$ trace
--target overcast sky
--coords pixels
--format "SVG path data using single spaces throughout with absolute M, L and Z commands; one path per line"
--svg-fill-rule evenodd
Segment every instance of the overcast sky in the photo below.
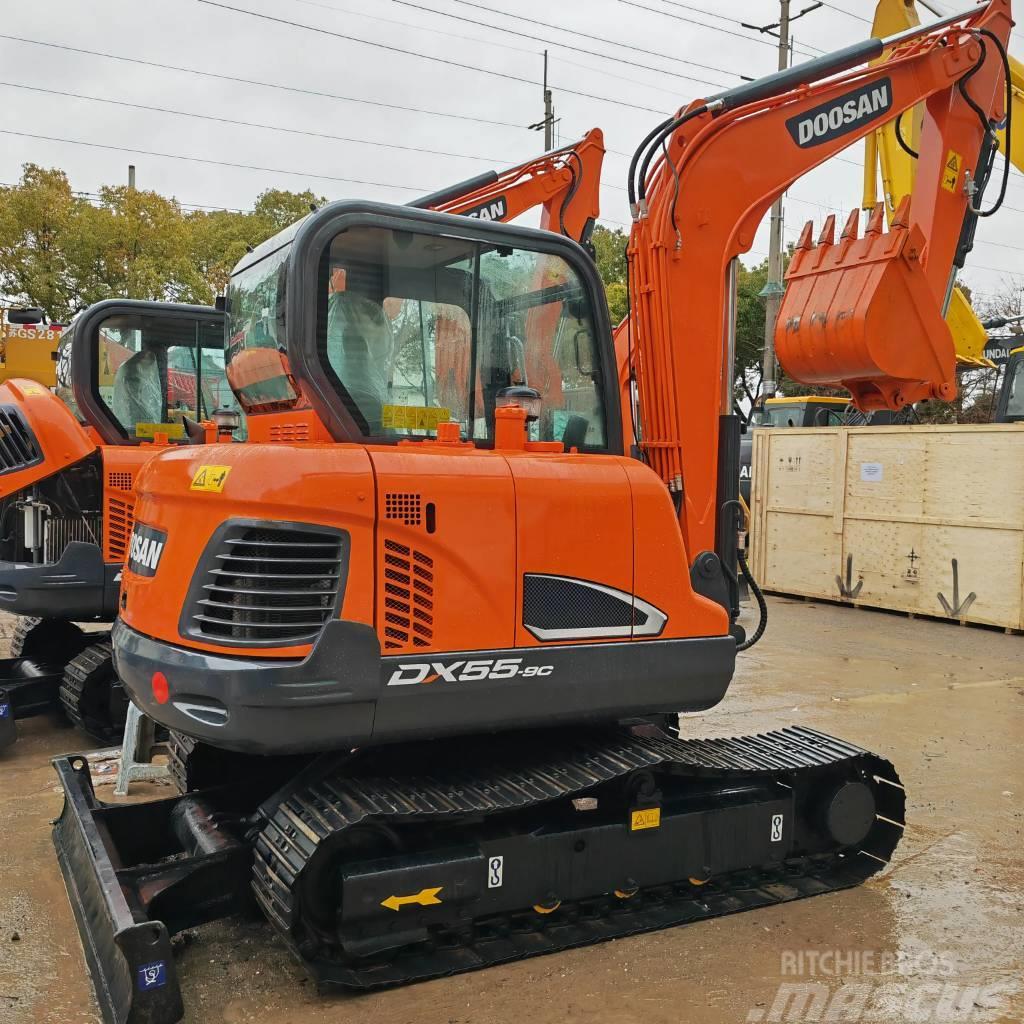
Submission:
M 628 219 L 624 186 L 629 153 L 652 126 L 684 103 L 775 68 L 774 40 L 743 29 L 738 22 L 766 23 L 778 18 L 777 0 L 562 0 L 408 0 L 222 0 L 225 5 L 319 28 L 313 32 L 194 0 L 148 3 L 135 0 L 0 0 L 0 32 L 51 46 L 0 38 L 1 129 L 119 148 L 109 149 L 9 134 L 0 136 L 0 183 L 14 183 L 25 161 L 64 168 L 76 190 L 93 193 L 102 185 L 125 182 L 129 162 L 136 165 L 139 186 L 177 197 L 183 204 L 246 209 L 265 188 L 312 189 L 331 198 L 366 197 L 401 202 L 488 169 L 527 159 L 542 150 L 542 136 L 523 127 L 541 118 L 542 38 L 548 47 L 560 141 L 569 142 L 594 125 L 604 129 L 607 148 L 601 198 L 604 221 L 625 227 Z M 1014 171 L 1006 204 L 996 217 L 983 221 L 964 279 L 979 291 L 991 291 L 1008 279 L 1024 282 L 1024 177 Z M 796 183 L 786 205 L 786 240 L 795 239 L 803 222 L 860 205 L 860 145 Z M 837 0 L 794 23 L 798 61 L 868 36 L 875 0 Z M 99 99 L 341 137 L 324 138 L 116 105 Z M 282 89 L 160 68 L 155 63 L 289 87 Z M 768 252 L 765 222 L 749 257 L 756 261 Z M 137 63 L 62 49 L 58 46 L 134 58 Z M 446 153 L 416 152 L 365 143 L 385 143 Z M 1024 54 L 1024 35 L 1015 32 L 1012 48 Z M 52 90 L 94 97 L 81 99 L 34 90 Z M 387 48 L 430 54 L 447 64 Z M 931 5 L 952 12 L 952 0 Z

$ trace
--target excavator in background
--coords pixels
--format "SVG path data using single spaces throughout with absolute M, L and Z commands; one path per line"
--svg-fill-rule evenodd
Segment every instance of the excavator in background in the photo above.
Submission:
M 0 749 L 16 739 L 15 720 L 63 707 L 69 717 L 97 739 L 114 740 L 123 726 L 128 701 L 114 677 L 108 633 L 84 631 L 77 622 L 111 622 L 116 614 L 120 575 L 133 529 L 134 482 L 142 465 L 163 446 L 229 439 L 240 418 L 224 376 L 224 316 L 215 308 L 110 299 L 87 308 L 62 334 L 58 354 L 55 392 L 31 380 L 11 379 L 0 386 L 0 607 L 20 615 L 11 644 L 11 657 L 0 661 Z
M 54 387 L 56 383 L 56 355 L 62 329 L 61 325 L 43 323 L 45 316 L 43 310 L 33 307 L 13 307 L 0 310 L 0 383 L 13 378 L 22 378 L 35 381 L 47 387 Z
M 116 807 L 96 801 L 85 757 L 55 761 L 66 801 L 53 838 L 105 1020 L 176 1022 L 184 1012 L 169 936 L 256 903 L 318 985 L 366 989 L 415 981 L 854 886 L 885 867 L 902 836 L 905 796 L 894 767 L 882 757 L 805 727 L 733 739 L 688 739 L 658 726 L 664 715 L 709 708 L 725 697 L 738 655 L 763 635 L 766 612 L 750 637 L 737 620 L 738 421 L 733 411 L 736 266 L 773 201 L 796 180 L 896 114 L 925 102 L 916 190 L 888 234 L 873 217 L 867 236 L 801 248 L 803 268 L 788 288 L 778 335 L 780 359 L 795 380 L 847 388 L 864 411 L 955 394 L 955 350 L 941 313 L 952 264 L 967 239 L 989 175 L 992 126 L 1002 117 L 1010 4 L 996 0 L 893 39 L 866 41 L 690 104 L 648 133 L 631 160 L 628 347 L 637 400 L 626 435 L 611 327 L 594 261 L 569 238 L 361 200 L 332 203 L 248 255 L 234 270 L 226 299 L 233 360 L 252 348 L 276 355 L 330 431 L 331 444 L 245 445 L 166 451 L 148 464 L 138 484 L 137 516 L 113 639 L 118 670 L 133 700 L 159 723 L 196 741 L 178 771 L 184 795 Z M 442 402 L 431 373 L 440 348 L 430 326 L 440 314 L 460 323 L 469 351 Z M 411 382 L 402 394 L 380 387 L 381 367 L 395 358 Z M 272 338 L 246 327 L 253 305 L 271 308 Z M 963 160 L 953 187 L 944 187 L 949 151 Z M 388 331 L 379 311 L 399 308 L 402 329 Z M 887 45 L 895 50 L 884 66 L 867 66 Z
M 923 112 L 920 106 L 902 117 L 892 119 L 865 138 L 864 179 L 862 209 L 872 211 L 879 200 L 878 183 L 881 178 L 881 197 L 889 224 L 895 215 L 901 200 L 912 193 Z M 992 363 L 985 356 L 987 333 L 962 290 L 954 282 L 945 316 L 953 336 L 958 362 L 961 366 L 992 367 Z M 1011 98 L 1005 125 L 997 126 L 998 150 L 1019 170 L 1024 169 L 1024 64 L 1007 54 L 1010 77 Z M 885 38 L 919 27 L 920 21 L 915 0 L 878 0 L 872 26 L 872 36 Z M 888 58 L 886 52 L 878 60 Z
M 112 665 L 108 633 L 83 631 L 78 622 L 112 622 L 116 615 L 118 585 L 134 522 L 135 484 L 140 467 L 163 446 L 231 438 L 271 443 L 329 440 L 330 435 L 288 372 L 281 376 L 276 352 L 267 375 L 267 351 L 253 347 L 239 352 L 230 337 L 225 348 L 223 313 L 211 308 L 114 300 L 90 306 L 65 333 L 59 350 L 56 396 L 24 380 L 0 385 L 0 413 L 13 425 L 0 478 L 0 607 L 20 615 L 8 659 L 0 661 L 0 748 L 15 741 L 15 720 L 62 707 L 70 719 L 99 741 L 114 742 L 122 732 L 128 703 Z M 600 174 L 604 151 L 602 133 L 594 128 L 577 142 L 502 171 L 487 172 L 417 200 L 411 205 L 493 222 L 512 220 L 539 208 L 541 228 L 587 244 L 598 215 Z M 269 336 L 273 328 L 257 300 L 244 326 L 248 337 Z M 458 348 L 459 333 L 440 316 L 432 323 L 439 347 Z M 246 431 L 239 432 L 241 422 L 233 388 L 242 396 Z M 387 369 L 388 384 L 408 368 L 392 363 Z M 345 290 L 343 274 L 331 283 L 339 294 Z

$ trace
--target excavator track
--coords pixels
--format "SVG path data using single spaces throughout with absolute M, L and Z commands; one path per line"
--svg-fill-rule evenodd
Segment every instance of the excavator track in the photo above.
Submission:
M 885 867 L 903 833 L 905 795 L 893 766 L 878 756 L 809 728 L 791 728 L 742 738 L 681 740 L 632 732 L 576 733 L 525 744 L 501 736 L 457 743 L 447 756 L 435 748 L 415 772 L 416 753 L 391 771 L 378 751 L 309 769 L 266 812 L 269 818 L 256 838 L 252 888 L 264 912 L 320 985 L 370 989 L 432 978 L 855 886 Z M 515 888 L 513 850 L 544 835 L 567 844 L 541 851 L 526 874 L 534 877 L 554 860 L 567 891 L 539 891 L 516 907 L 500 900 L 503 869 L 508 890 Z M 623 876 L 618 888 L 600 877 L 612 860 L 607 843 L 617 844 L 636 875 L 658 875 L 656 847 L 641 844 L 668 841 L 673 865 L 686 864 L 685 839 L 697 826 L 703 839 L 692 870 L 648 885 Z M 499 849 L 507 851 L 497 875 L 482 883 Z M 594 843 L 589 867 L 579 868 L 588 843 Z M 596 799 L 594 825 L 581 810 Z M 415 837 L 403 851 L 402 833 Z

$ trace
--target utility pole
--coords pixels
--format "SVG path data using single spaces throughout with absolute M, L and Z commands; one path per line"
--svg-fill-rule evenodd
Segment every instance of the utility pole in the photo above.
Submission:
M 783 271 L 783 201 L 781 195 L 771 207 L 768 271 L 768 278 L 766 284 L 759 294 L 766 299 L 765 336 L 762 369 L 761 398 L 773 397 L 777 386 L 777 369 L 774 340 L 775 329 L 784 290 L 782 281 Z M 775 24 L 763 26 L 749 25 L 743 22 L 743 27 L 778 37 L 778 71 L 789 68 L 791 55 L 790 28 L 791 22 L 823 6 L 821 2 L 812 3 L 791 17 L 790 10 L 791 0 L 780 0 L 780 20 Z
M 553 134 L 554 116 L 551 91 L 548 86 L 548 51 L 544 50 L 544 59 L 543 88 L 544 110 L 544 147 L 545 151 L 553 149 Z
M 768 278 L 762 293 L 766 301 L 765 332 L 761 393 L 762 398 L 773 397 L 777 386 L 774 337 L 776 324 L 784 290 L 782 283 L 783 204 L 781 195 L 773 204 L 771 209 Z M 778 70 L 785 70 L 789 64 L 789 40 L 790 0 L 780 0 L 780 16 L 778 36 Z
M 134 191 L 136 187 L 136 170 L 135 165 L 128 165 L 128 186 L 129 190 Z
M 544 130 L 544 149 L 549 152 L 554 146 L 554 127 L 555 121 L 551 89 L 548 86 L 548 53 L 546 49 L 543 54 L 543 91 L 544 113 L 543 119 L 528 126 L 529 130 Z

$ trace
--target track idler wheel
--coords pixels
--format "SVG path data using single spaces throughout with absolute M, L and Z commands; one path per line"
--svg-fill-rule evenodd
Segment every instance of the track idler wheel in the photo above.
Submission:
M 56 665 L 65 664 L 81 652 L 91 639 L 80 627 L 69 621 L 28 616 L 19 616 L 12 635 L 9 654 L 13 658 L 29 658 Z
M 127 712 L 128 699 L 113 666 L 111 643 L 101 642 L 87 647 L 68 663 L 60 688 L 61 703 L 69 719 L 91 736 L 103 743 L 114 744 L 122 740 Z
M 861 781 L 849 780 L 839 784 L 823 804 L 824 825 L 831 838 L 841 847 L 855 846 L 866 838 L 876 820 L 876 803 L 873 793 L 867 784 Z

